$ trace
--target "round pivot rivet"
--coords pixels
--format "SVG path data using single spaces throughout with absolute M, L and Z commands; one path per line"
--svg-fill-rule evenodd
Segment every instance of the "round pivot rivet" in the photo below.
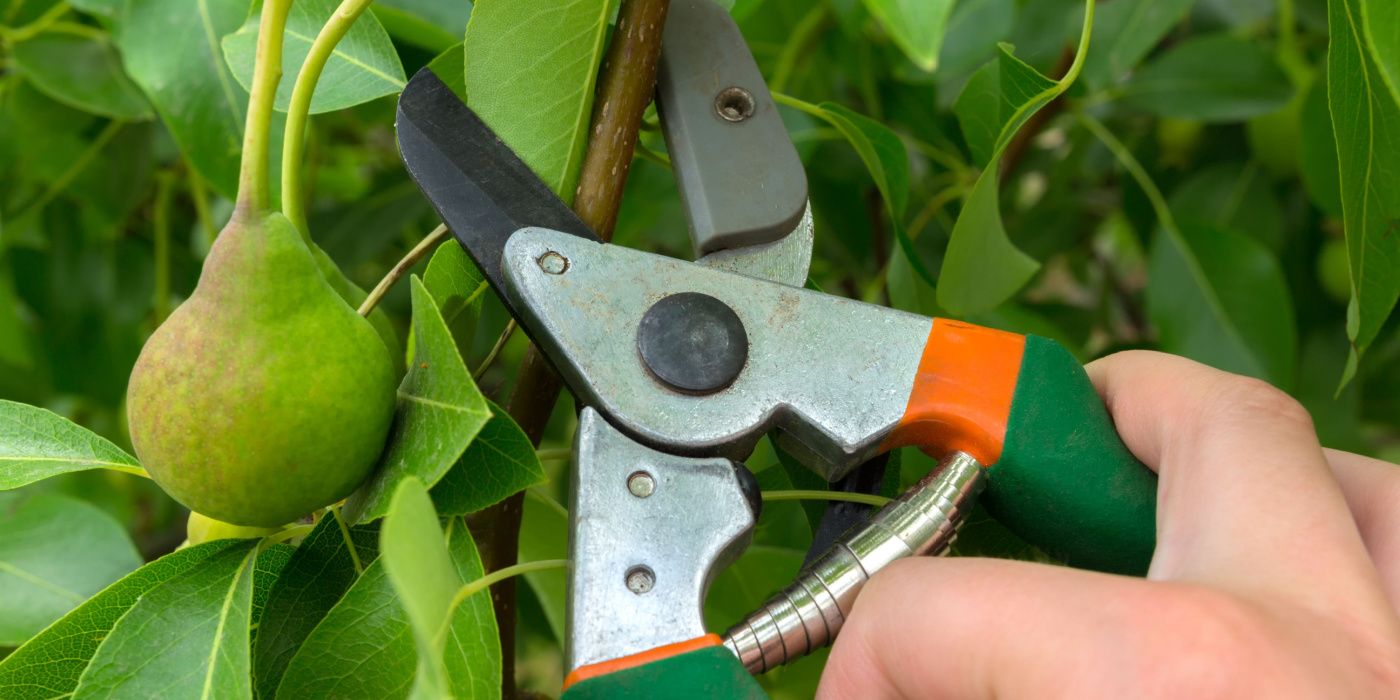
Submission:
M 638 471 L 633 473 L 628 477 L 627 486 L 630 493 L 637 498 L 647 498 L 655 491 L 655 482 L 654 478 L 650 473 L 643 471 Z
M 746 89 L 739 87 L 729 87 L 719 92 L 716 97 L 715 104 L 716 113 L 723 119 L 730 122 L 742 122 L 754 114 L 756 107 L 756 103 L 752 94 Z
M 655 574 L 651 569 L 645 566 L 635 566 L 628 570 L 626 574 L 626 584 L 628 589 L 636 595 L 642 595 L 651 591 L 655 584 Z
M 545 273 L 553 275 L 560 275 L 567 271 L 569 264 L 569 260 L 562 255 L 554 251 L 548 251 L 539 257 L 537 261 L 538 265 Z
M 739 375 L 747 361 L 748 339 L 743 323 L 735 312 L 723 302 L 711 296 L 692 292 L 685 292 L 666 297 L 657 302 L 644 314 L 638 329 L 637 344 L 643 362 L 655 377 L 673 389 L 689 393 L 710 394 L 729 386 Z

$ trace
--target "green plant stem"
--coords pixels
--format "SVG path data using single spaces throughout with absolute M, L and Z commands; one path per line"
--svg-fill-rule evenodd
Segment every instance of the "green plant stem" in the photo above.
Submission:
M 30 213 L 39 211 L 70 185 L 74 179 L 86 169 L 109 142 L 126 126 L 126 122 L 114 120 L 107 125 L 77 159 L 35 199 L 18 210 L 11 220 L 20 220 Z
M 881 507 L 894 500 L 876 495 L 848 492 L 809 490 L 775 490 L 761 492 L 763 501 L 813 500 L 842 501 L 858 503 L 877 507 Z
M 1128 148 L 1099 121 L 1081 110 L 1076 110 L 1075 115 L 1077 120 L 1099 140 L 1103 143 L 1143 190 L 1162 226 L 1172 232 L 1178 231 L 1177 225 L 1164 196 L 1146 171 Z
M 353 565 L 357 575 L 364 574 L 364 568 L 347 525 L 340 513 L 340 507 L 338 504 L 330 508 L 330 514 L 335 520 L 345 543 Z
M 292 0 L 265 0 L 260 21 L 257 52 L 244 135 L 243 150 L 240 170 L 238 196 L 235 206 L 235 217 L 242 215 L 257 215 L 266 211 L 270 204 L 269 161 L 269 137 L 277 87 L 280 82 L 284 31 Z
M 371 4 L 372 0 L 344 0 L 339 6 L 317 35 L 296 78 L 287 114 L 282 161 L 282 202 L 283 212 L 305 236 L 309 236 L 302 183 L 302 165 L 311 104 L 316 86 L 329 59 L 337 46 L 356 21 Z
M 188 185 L 188 189 L 204 239 L 203 250 L 207 251 L 211 246 L 218 233 L 218 229 L 213 222 L 209 204 L 207 187 L 201 175 L 186 161 L 186 169 Z
M 151 478 L 148 472 L 143 468 L 137 466 L 133 466 L 109 464 L 102 467 L 108 470 L 119 472 L 147 479 Z
M 307 535 L 314 529 L 315 525 L 297 525 L 282 530 L 267 536 L 263 539 L 262 546 L 266 547 L 272 545 Z
M 572 448 L 558 448 L 556 449 L 541 449 L 536 451 L 537 458 L 542 461 L 568 460 L 572 457 Z
M 513 317 L 506 325 L 502 332 L 487 355 L 472 374 L 473 381 L 479 381 L 482 375 L 487 371 L 497 358 L 518 326 Z
M 4 32 L 0 36 L 8 43 L 18 43 L 34 37 L 43 32 L 69 12 L 71 8 L 67 1 L 57 3 L 33 21 L 21 27 L 12 29 L 6 28 L 0 28 Z
M 170 213 L 174 183 L 174 179 L 170 172 L 162 172 L 158 178 L 153 217 L 154 242 L 155 282 L 153 309 L 156 325 L 162 323 L 168 315 L 170 294 Z
M 401 279 L 419 261 L 451 234 L 444 224 L 440 224 L 401 259 L 370 292 L 358 310 L 359 315 L 367 317 L 397 281 Z
M 668 155 L 654 151 L 647 147 L 639 141 L 635 146 L 635 154 L 645 160 L 649 160 L 670 170 L 672 166 Z
M 467 583 L 456 592 L 448 607 L 447 614 L 437 635 L 439 641 L 449 628 L 455 610 L 464 602 L 472 596 L 499 582 L 516 576 L 538 571 L 567 568 L 571 562 L 566 559 L 557 559 L 521 563 L 499 569 L 473 581 Z

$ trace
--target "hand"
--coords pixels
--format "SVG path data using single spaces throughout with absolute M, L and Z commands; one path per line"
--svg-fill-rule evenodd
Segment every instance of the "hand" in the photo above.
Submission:
M 872 577 L 831 652 L 818 697 L 1023 698 L 1400 697 L 1400 467 L 1320 447 L 1309 414 L 1292 398 L 1263 382 L 1232 375 L 1171 355 L 1129 351 L 1093 363 L 1088 369 L 1128 448 L 1159 473 L 1158 545 L 1146 580 L 1013 561 L 947 558 L 905 559 Z

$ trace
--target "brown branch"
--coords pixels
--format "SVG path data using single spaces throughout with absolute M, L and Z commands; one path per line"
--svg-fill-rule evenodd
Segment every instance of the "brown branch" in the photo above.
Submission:
M 662 33 L 669 0 L 622 0 L 615 32 L 602 66 L 591 120 L 592 130 L 573 207 L 580 218 L 605 240 L 611 240 L 644 111 L 653 98 Z M 528 348 L 506 408 L 535 446 L 541 441 L 561 388 L 560 380 L 544 356 L 533 345 Z M 516 495 L 470 518 L 486 570 L 492 571 L 516 564 L 524 493 Z M 516 587 L 513 577 L 490 588 L 499 629 L 503 663 L 503 698 L 515 698 L 514 670 Z

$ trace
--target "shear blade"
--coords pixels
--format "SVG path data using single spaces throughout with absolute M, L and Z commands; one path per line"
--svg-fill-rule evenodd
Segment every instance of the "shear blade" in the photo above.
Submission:
M 421 69 L 407 85 L 398 102 L 396 125 L 401 155 L 407 170 L 448 228 L 471 256 L 501 298 L 510 304 L 501 268 L 502 251 L 509 237 L 521 228 L 532 226 L 549 228 L 601 243 L 601 239 L 584 224 L 451 89 L 428 68 Z

